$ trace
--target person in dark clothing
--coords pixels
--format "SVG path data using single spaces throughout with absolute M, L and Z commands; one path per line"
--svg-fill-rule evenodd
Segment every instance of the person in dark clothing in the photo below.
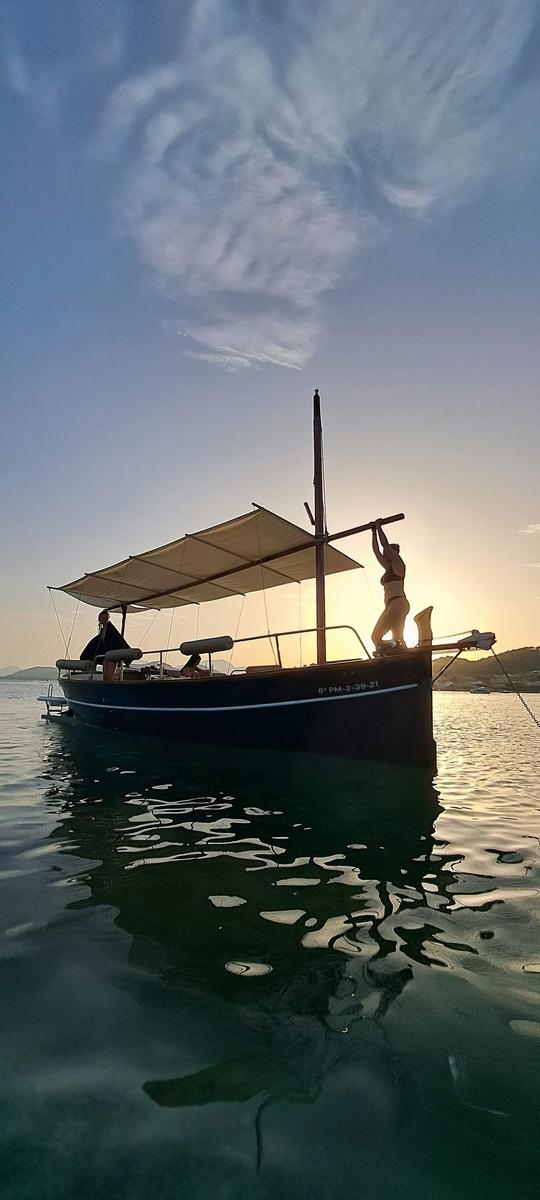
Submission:
M 98 615 L 99 630 L 98 634 L 90 640 L 83 650 L 80 655 L 81 660 L 88 660 L 103 663 L 103 657 L 106 651 L 131 648 L 125 639 L 111 622 L 108 610 L 104 610 Z M 103 667 L 105 683 L 113 680 L 116 672 L 116 664 L 107 662 Z

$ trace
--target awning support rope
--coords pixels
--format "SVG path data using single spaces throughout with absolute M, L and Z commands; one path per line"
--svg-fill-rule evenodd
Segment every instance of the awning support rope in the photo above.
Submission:
M 260 564 L 261 585 L 266 621 L 268 638 L 269 640 L 275 664 L 278 665 L 278 662 L 273 640 L 270 635 L 270 627 L 267 602 L 266 589 L 264 581 L 264 566 Z M 260 532 L 257 525 L 256 529 L 259 558 L 262 558 L 260 539 Z
M 142 645 L 151 629 L 158 615 L 160 610 L 156 610 L 145 631 L 142 636 L 139 640 L 139 647 Z
M 233 645 L 228 663 L 228 673 L 230 673 L 235 649 L 235 644 L 238 637 L 239 629 L 244 607 L 245 599 L 245 594 L 242 596 L 240 608 L 234 636 L 233 641 Z
M 84 590 L 84 582 L 83 587 L 80 592 L 78 598 L 69 636 L 66 647 L 66 657 L 70 656 L 69 655 L 69 651 L 73 634 L 78 613 L 81 602 L 82 595 Z
M 170 623 L 169 628 L 167 642 L 166 653 L 168 655 L 171 638 L 174 619 L 176 611 L 176 608 L 173 608 L 172 610 Z
M 52 590 L 49 586 L 48 590 L 53 607 L 60 631 L 62 639 L 64 643 L 65 651 L 67 657 L 67 646 L 68 644 L 65 636 L 63 630 L 57 609 L 52 592 Z

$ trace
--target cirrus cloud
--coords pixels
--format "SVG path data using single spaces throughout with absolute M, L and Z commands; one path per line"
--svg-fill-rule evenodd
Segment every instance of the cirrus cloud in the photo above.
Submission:
M 117 169 L 117 216 L 119 231 L 133 241 L 142 264 L 165 297 L 181 306 L 180 332 L 194 341 L 189 353 L 233 371 L 270 362 L 298 369 L 310 358 L 317 341 L 325 297 L 357 262 L 362 252 L 405 222 L 417 221 L 467 202 L 526 146 L 539 83 L 522 67 L 536 18 L 533 0 L 502 0 L 490 5 L 438 0 L 327 0 L 326 4 L 303 0 L 280 12 L 279 30 L 265 4 L 196 0 L 178 53 L 125 80 L 111 93 L 94 140 L 94 154 Z

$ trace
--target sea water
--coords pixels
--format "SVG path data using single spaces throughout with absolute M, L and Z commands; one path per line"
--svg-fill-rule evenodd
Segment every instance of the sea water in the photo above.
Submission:
M 435 695 L 439 772 L 435 779 L 424 772 L 288 755 L 191 748 L 40 721 L 36 684 L 0 684 L 0 972 L 0 1192 L 4 1200 L 83 1198 L 338 1198 L 477 1200 L 534 1194 L 538 1179 L 540 1074 L 539 801 L 540 734 L 514 695 Z M 540 718 L 540 696 L 530 702 Z

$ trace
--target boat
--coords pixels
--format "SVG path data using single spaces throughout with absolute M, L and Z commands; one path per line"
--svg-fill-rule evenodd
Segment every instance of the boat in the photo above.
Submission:
M 492 690 L 490 687 L 482 683 L 475 683 L 470 686 L 469 691 L 472 694 L 480 694 L 482 695 L 491 694 Z
M 68 706 L 58 705 L 52 715 L 68 714 L 87 724 L 115 731 L 171 737 L 182 743 L 296 751 L 437 769 L 432 716 L 432 653 L 436 650 L 487 649 L 496 637 L 473 630 L 468 637 L 433 645 L 430 607 L 417 614 L 418 644 L 411 648 L 389 644 L 379 656 L 371 653 L 354 625 L 331 626 L 326 623 L 325 581 L 328 575 L 360 569 L 362 565 L 336 547 L 335 543 L 374 528 L 371 521 L 329 534 L 326 513 L 320 397 L 317 389 L 313 398 L 314 513 L 305 501 L 311 532 L 258 505 L 239 516 L 84 575 L 58 589 L 82 603 L 122 614 L 122 635 L 128 613 L 200 604 L 309 579 L 316 579 L 316 623 L 309 629 L 268 631 L 253 638 L 233 638 L 228 634 L 183 642 L 178 648 L 185 656 L 204 656 L 209 668 L 197 678 L 186 678 L 164 666 L 165 648 L 143 652 L 140 648 L 109 650 L 103 659 L 117 675 L 106 682 L 94 660 L 58 659 L 59 683 Z M 245 642 L 270 641 L 275 661 L 225 675 L 213 667 L 215 656 Z M 283 666 L 282 649 L 284 638 L 302 633 L 316 636 L 316 663 L 291 667 Z M 327 656 L 327 634 L 345 628 L 356 639 L 357 657 L 333 660 Z M 159 661 L 157 669 L 134 665 L 144 657 Z M 402 512 L 379 520 L 386 526 L 404 519 Z

